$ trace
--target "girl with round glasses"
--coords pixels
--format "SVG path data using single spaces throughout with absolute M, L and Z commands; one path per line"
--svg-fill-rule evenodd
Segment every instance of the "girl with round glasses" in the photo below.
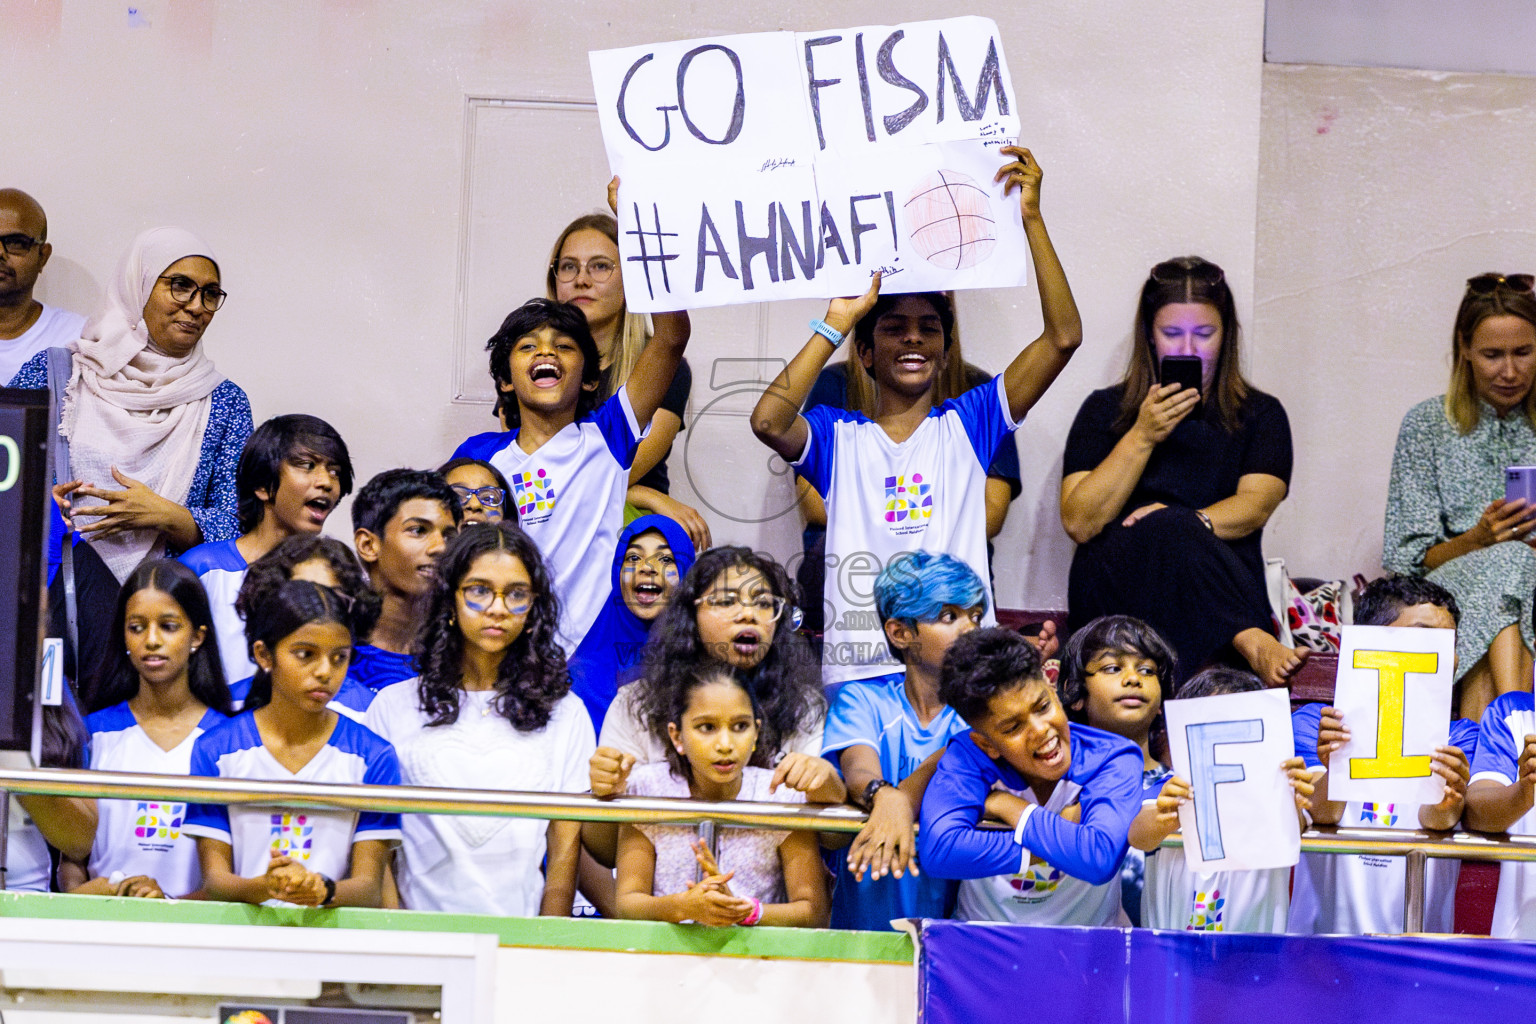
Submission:
M 559 609 L 544 563 L 532 541 L 511 522 L 468 525 L 444 548 L 418 640 L 419 679 L 382 690 L 368 710 L 367 725 L 396 746 L 404 784 L 447 788 L 579 793 L 587 790 L 587 761 L 594 748 L 594 731 L 583 702 L 571 693 L 565 657 L 555 638 Z M 579 823 L 447 815 L 404 815 L 396 869 L 401 903 L 405 908 L 518 916 L 571 914 L 580 845 Z
M 1457 633 L 1457 676 L 1460 693 L 1460 716 L 1478 720 L 1488 704 L 1501 694 L 1530 689 L 1532 670 L 1532 594 L 1536 584 L 1536 506 L 1503 500 L 1506 467 L 1536 465 L 1536 304 L 1531 275 L 1487 273 L 1468 280 L 1452 331 L 1452 368 L 1446 393 L 1413 406 L 1404 417 L 1397 440 L 1387 498 L 1382 563 L 1389 571 L 1428 578 L 1452 592 L 1463 611 Z
M 628 378 L 651 335 L 650 317 L 627 311 L 618 246 L 617 220 L 606 212 L 576 218 L 560 233 L 553 248 L 546 278 L 546 298 L 575 305 L 584 313 L 601 357 L 600 401 L 613 395 Z M 638 510 L 664 515 L 682 524 L 699 551 L 710 546 L 709 528 L 695 509 L 671 497 L 667 463 L 674 440 L 682 427 L 691 388 L 691 371 L 685 358 L 680 364 L 659 409 L 653 414 L 650 433 L 640 444 L 631 469 L 627 502 Z
M 1178 654 L 1176 678 L 1182 681 L 1214 662 L 1245 663 L 1270 686 L 1280 686 L 1299 669 L 1308 652 L 1282 645 L 1274 634 L 1261 543 L 1264 526 L 1288 492 L 1293 457 L 1288 419 L 1278 400 L 1254 387 L 1240 374 L 1239 327 L 1232 293 L 1221 267 L 1195 256 L 1157 264 L 1142 287 L 1133 333 L 1130 361 L 1120 384 L 1092 393 L 1080 408 L 1066 441 L 1060 503 L 1061 520 L 1077 546 L 1069 573 L 1069 633 L 1104 615 L 1129 615 L 1150 624 Z M 1171 380 L 1169 357 L 1184 357 L 1199 386 L 1184 386 Z
M 516 524 L 518 520 L 516 506 L 510 499 L 511 490 L 503 474 L 488 462 L 468 457 L 460 457 L 450 460 L 438 469 L 462 504 L 464 524 L 477 523 L 496 523 L 506 519 Z

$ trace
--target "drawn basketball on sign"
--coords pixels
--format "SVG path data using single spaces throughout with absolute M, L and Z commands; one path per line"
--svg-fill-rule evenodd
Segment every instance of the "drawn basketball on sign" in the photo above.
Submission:
M 905 204 L 906 217 L 913 245 L 931 264 L 949 270 L 970 268 L 988 259 L 997 243 L 996 224 L 990 194 L 972 178 L 958 171 L 941 169 L 923 178 L 912 190 Z

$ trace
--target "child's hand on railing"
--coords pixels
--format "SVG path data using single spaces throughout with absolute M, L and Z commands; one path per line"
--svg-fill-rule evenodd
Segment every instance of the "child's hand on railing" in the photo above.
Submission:
M 635 756 L 609 747 L 598 747 L 588 762 L 592 796 L 603 798 L 623 795 L 627 788 L 627 779 L 636 762 Z

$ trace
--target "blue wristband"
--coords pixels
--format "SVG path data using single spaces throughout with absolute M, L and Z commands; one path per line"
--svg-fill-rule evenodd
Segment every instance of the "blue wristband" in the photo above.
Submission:
M 824 337 L 836 348 L 844 341 L 845 335 L 829 325 L 824 320 L 814 319 L 809 322 L 809 328 L 814 332 Z

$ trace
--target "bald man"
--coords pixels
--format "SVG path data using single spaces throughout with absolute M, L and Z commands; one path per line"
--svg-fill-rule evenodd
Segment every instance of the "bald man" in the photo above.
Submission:
M 40 302 L 33 298 L 34 287 L 52 252 L 52 246 L 47 243 L 47 222 L 43 208 L 30 196 L 18 189 L 0 189 L 0 382 L 9 382 L 28 359 L 47 348 L 63 346 L 79 338 L 85 321 L 84 317 Z

